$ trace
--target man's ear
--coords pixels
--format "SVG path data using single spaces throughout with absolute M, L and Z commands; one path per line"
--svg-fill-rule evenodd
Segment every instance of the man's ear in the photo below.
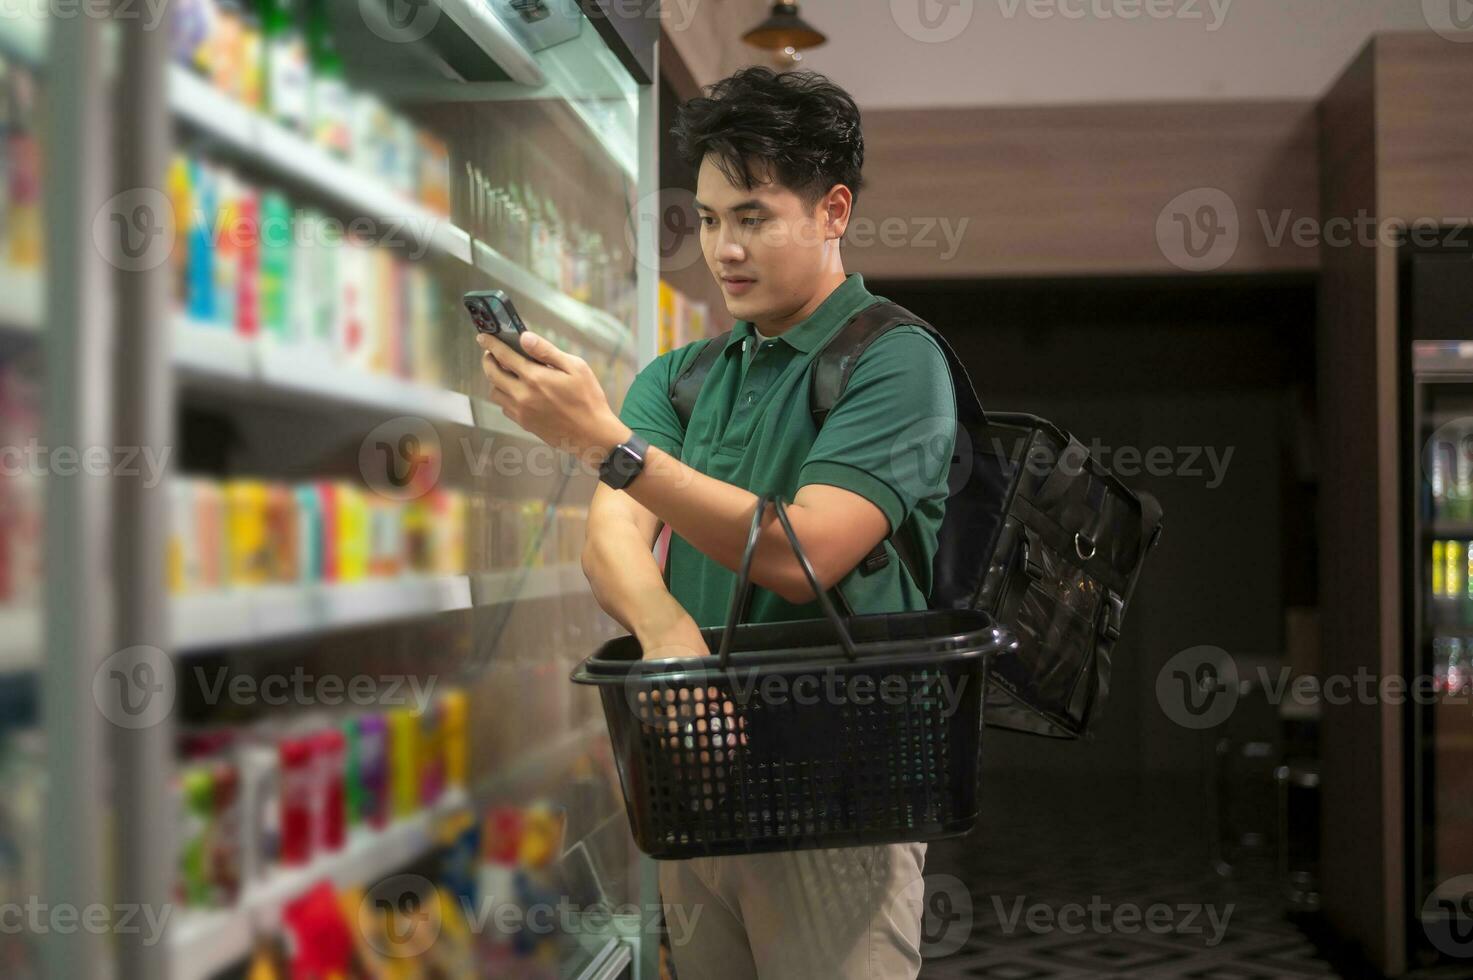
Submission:
M 850 189 L 845 184 L 837 184 L 821 199 L 819 216 L 833 239 L 841 239 L 847 230 L 847 226 L 852 215 L 853 198 Z

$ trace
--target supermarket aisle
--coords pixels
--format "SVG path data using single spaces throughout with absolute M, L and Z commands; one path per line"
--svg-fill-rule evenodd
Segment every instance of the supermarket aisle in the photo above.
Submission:
M 987 773 L 984 778 L 985 808 L 977 832 L 962 840 L 934 843 L 928 851 L 927 876 L 954 875 L 970 894 L 975 921 L 964 944 L 951 955 L 927 960 L 921 980 L 1054 980 L 1058 978 L 1186 978 L 1228 980 L 1341 976 L 1285 914 L 1269 866 L 1246 868 L 1238 881 L 1223 880 L 1212 871 L 1198 784 L 1190 779 L 1171 784 L 1074 786 L 1050 790 L 1037 775 Z M 1155 934 L 1144 927 L 1146 914 L 1163 924 Z M 945 934 L 933 925 L 932 937 Z

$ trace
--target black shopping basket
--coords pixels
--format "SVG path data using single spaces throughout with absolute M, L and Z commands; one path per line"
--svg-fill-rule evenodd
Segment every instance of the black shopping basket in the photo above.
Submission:
M 779 498 L 773 500 L 776 513 L 827 618 L 737 626 L 750 589 L 750 566 L 769 495 L 758 500 L 725 627 L 700 631 L 715 655 L 644 660 L 638 640 L 628 635 L 606 643 L 571 674 L 575 683 L 598 684 L 634 839 L 643 852 L 660 859 L 930 840 L 968 833 L 976 823 L 982 706 L 992 656 L 1014 645 L 984 611 L 954 610 L 840 616 L 819 585 Z

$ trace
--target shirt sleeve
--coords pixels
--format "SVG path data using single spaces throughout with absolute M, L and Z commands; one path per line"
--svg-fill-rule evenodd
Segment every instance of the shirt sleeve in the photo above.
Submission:
M 956 416 L 954 394 L 947 360 L 936 342 L 919 327 L 898 327 L 885 334 L 865 351 L 836 404 L 832 408 L 800 470 L 798 487 L 814 484 L 838 486 L 867 498 L 884 512 L 893 534 L 921 500 L 946 497 L 949 463 L 955 447 Z
M 670 400 L 669 393 L 670 382 L 679 350 L 658 356 L 638 373 L 630 385 L 620 409 L 619 416 L 621 421 L 654 446 L 677 458 L 681 457 L 684 435 L 684 428 Z

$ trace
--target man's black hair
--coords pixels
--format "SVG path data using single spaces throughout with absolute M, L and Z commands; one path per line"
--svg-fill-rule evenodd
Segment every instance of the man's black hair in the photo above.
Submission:
M 707 155 L 714 155 L 714 163 L 733 185 L 753 190 L 760 176 L 770 176 L 777 184 L 798 194 L 810 208 L 837 183 L 847 186 L 856 200 L 861 189 L 864 148 L 860 112 L 852 96 L 823 76 L 810 71 L 778 73 L 761 65 L 743 69 L 713 85 L 707 96 L 694 98 L 680 106 L 673 131 L 679 153 L 689 166 L 698 167 Z M 770 171 L 752 167 L 754 163 L 766 164 Z

